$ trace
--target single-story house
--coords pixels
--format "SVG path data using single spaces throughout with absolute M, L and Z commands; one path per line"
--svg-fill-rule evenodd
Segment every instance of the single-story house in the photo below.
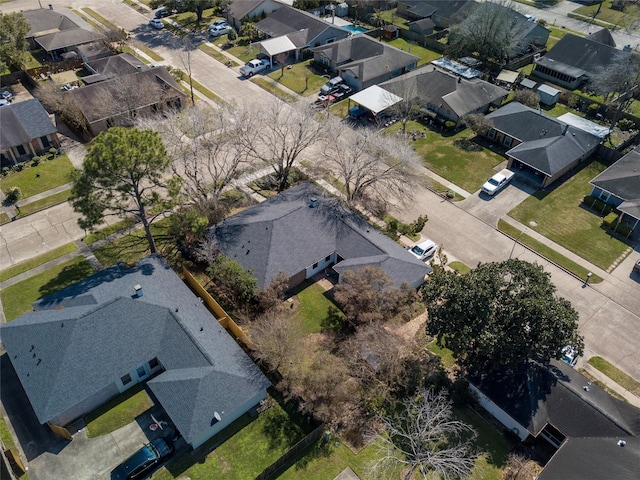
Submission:
M 287 274 L 290 288 L 326 269 L 331 268 L 340 276 L 346 271 L 373 265 L 384 270 L 398 288 L 404 281 L 417 288 L 424 282 L 425 276 L 431 272 L 431 268 L 367 222 L 362 217 L 343 206 L 339 200 L 311 182 L 306 182 L 278 194 L 227 219 L 212 227 L 209 234 L 223 254 L 239 263 L 256 277 L 259 288 L 264 288 L 281 272 Z
M 50 55 L 54 60 L 64 53 L 73 51 L 76 46 L 94 42 L 104 37 L 98 33 L 89 24 L 69 9 L 65 8 L 47 9 L 27 10 L 22 12 L 31 29 L 25 34 L 31 49 L 42 49 Z
M 314 48 L 314 60 L 320 64 L 326 66 L 332 74 L 341 76 L 347 84 L 357 91 L 399 76 L 416 68 L 419 58 L 416 56 L 377 40 L 364 34 L 357 34 L 329 44 Z
M 429 18 L 438 29 L 447 28 L 452 25 L 459 22 L 463 17 L 468 9 L 472 8 L 476 3 L 472 0 L 399 0 L 397 4 L 397 14 L 409 20 L 419 20 Z
M 423 19 L 416 20 L 408 23 L 409 31 L 421 36 L 427 36 L 433 34 L 435 23 L 429 18 L 425 18 Z
M 574 90 L 587 83 L 595 73 L 609 65 L 617 55 L 630 55 L 632 53 L 616 50 L 615 46 L 608 43 L 600 43 L 606 40 L 606 35 L 593 35 L 585 38 L 571 34 L 567 34 L 543 56 L 536 60 L 532 75 L 548 81 L 570 90 Z
M 133 265 L 123 264 L 110 267 L 35 303 L 34 310 L 2 326 L 0 337 L 35 414 L 41 424 L 64 426 L 92 411 L 138 383 L 145 383 L 189 445 L 196 448 L 263 400 L 270 383 L 253 362 L 186 285 L 158 255 L 152 255 Z
M 487 135 L 490 140 L 509 149 L 506 153 L 509 158 L 508 167 L 533 181 L 543 188 L 558 180 L 561 176 L 589 157 L 597 148 L 601 141 L 598 136 L 557 119 L 539 110 L 532 109 L 517 102 L 512 102 L 486 116 L 494 125 Z
M 601 480 L 614 478 L 623 480 L 637 478 L 637 468 L 640 463 L 640 409 L 612 397 L 575 370 L 562 362 L 553 360 L 548 366 L 532 361 L 516 372 L 503 372 L 468 378 L 472 390 L 483 407 L 516 436 L 522 440 L 531 439 L 544 442 L 557 450 L 538 477 L 541 480 L 561 479 L 570 480 Z
M 57 134 L 57 128 L 38 99 L 31 99 L 21 102 L 17 102 L 1 107 L 0 118 L 0 163 L 1 167 L 14 165 L 19 162 L 30 159 L 44 151 L 48 151 L 52 147 L 59 148 L 60 144 Z
M 462 117 L 467 114 L 474 113 L 484 113 L 492 106 L 499 106 L 509 93 L 507 90 L 477 78 L 465 79 L 433 67 L 427 67 L 412 72 L 392 80 L 383 83 L 379 86 L 387 91 L 404 98 L 408 95 L 414 96 L 420 107 L 421 114 L 428 118 L 435 119 L 442 122 L 449 120 L 455 122 L 457 126 L 463 124 Z
M 229 24 L 239 30 L 244 21 L 257 21 L 267 15 L 275 11 L 284 5 L 292 5 L 293 0 L 231 0 L 228 5 L 226 12 L 226 18 Z
M 285 38 L 290 42 L 287 50 L 277 51 L 264 51 L 271 56 L 281 53 L 294 52 L 296 59 L 300 59 L 300 53 L 305 49 L 309 49 L 340 40 L 350 35 L 349 31 L 326 21 L 312 14 L 284 5 L 264 19 L 255 24 L 255 28 L 270 39 Z
M 112 126 L 121 125 L 130 125 L 137 116 L 159 112 L 168 109 L 181 109 L 185 104 L 186 96 L 173 77 L 163 65 L 150 67 L 129 54 L 125 53 L 116 56 L 101 58 L 84 65 L 92 74 L 83 79 L 87 85 L 64 93 L 74 98 L 81 109 L 85 120 L 87 131 L 95 135 Z
M 638 147 L 625 155 L 590 182 L 593 187 L 590 195 L 600 199 L 606 203 L 615 207 L 621 212 L 621 221 L 628 225 L 634 230 L 640 225 L 640 152 Z

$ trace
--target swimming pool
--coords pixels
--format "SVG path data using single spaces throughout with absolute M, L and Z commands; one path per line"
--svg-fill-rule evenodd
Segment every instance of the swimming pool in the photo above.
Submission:
M 368 31 L 368 29 L 350 24 L 351 25 L 345 25 L 340 28 L 342 28 L 352 33 L 353 34 L 363 33 Z

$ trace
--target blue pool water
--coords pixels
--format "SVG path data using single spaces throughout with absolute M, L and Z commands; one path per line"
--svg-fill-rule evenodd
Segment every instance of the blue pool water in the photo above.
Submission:
M 367 31 L 369 31 L 365 28 L 353 25 L 346 25 L 341 27 L 342 28 L 352 33 L 353 34 L 363 33 Z

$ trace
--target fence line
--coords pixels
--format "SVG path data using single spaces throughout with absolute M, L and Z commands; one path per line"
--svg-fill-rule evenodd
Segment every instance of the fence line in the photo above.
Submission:
M 254 349 L 254 345 L 242 328 L 237 325 L 234 321 L 210 294 L 206 290 L 188 270 L 187 268 L 183 266 L 183 273 L 187 283 L 203 301 L 204 303 L 222 326 L 231 333 L 248 348 L 252 350 Z
M 263 470 L 256 478 L 256 480 L 268 480 L 272 478 L 284 468 L 289 462 L 322 437 L 325 427 L 323 423 L 298 442 L 274 462 Z

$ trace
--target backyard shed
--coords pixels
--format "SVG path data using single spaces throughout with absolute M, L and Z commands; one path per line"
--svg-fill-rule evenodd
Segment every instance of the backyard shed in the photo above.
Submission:
M 538 87 L 537 91 L 539 95 L 540 99 L 540 103 L 547 106 L 554 106 L 557 102 L 559 98 L 561 92 L 554 88 L 544 84 L 543 84 Z

